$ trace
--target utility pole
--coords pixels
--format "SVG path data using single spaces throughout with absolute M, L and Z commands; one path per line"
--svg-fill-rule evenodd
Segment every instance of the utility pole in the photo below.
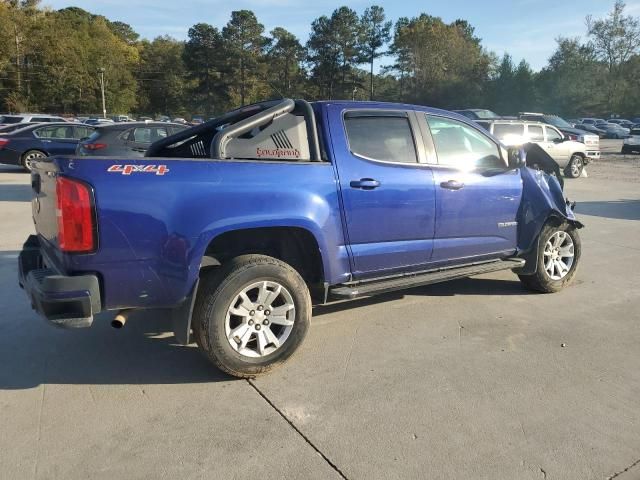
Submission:
M 106 118 L 106 111 L 105 94 L 105 90 L 104 77 L 105 69 L 100 67 L 98 71 L 100 75 L 101 88 L 102 102 L 103 118 Z

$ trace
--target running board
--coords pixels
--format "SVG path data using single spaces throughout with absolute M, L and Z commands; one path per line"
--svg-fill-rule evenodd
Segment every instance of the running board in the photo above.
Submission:
M 405 275 L 400 277 L 396 277 L 337 286 L 330 290 L 330 295 L 339 299 L 350 299 L 420 286 L 458 279 L 481 274 L 524 267 L 525 260 L 517 258 L 500 260 L 457 267 L 453 267 L 426 272 Z

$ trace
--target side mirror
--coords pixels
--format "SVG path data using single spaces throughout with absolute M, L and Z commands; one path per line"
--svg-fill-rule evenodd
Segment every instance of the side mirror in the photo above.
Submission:
M 510 169 L 517 169 L 526 166 L 526 153 L 524 149 L 520 147 L 512 147 L 508 149 L 508 165 Z

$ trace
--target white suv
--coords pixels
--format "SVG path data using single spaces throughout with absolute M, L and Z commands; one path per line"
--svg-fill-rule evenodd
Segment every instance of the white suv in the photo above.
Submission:
M 496 120 L 494 121 L 483 121 L 477 122 L 507 146 L 514 146 L 526 143 L 535 143 L 539 145 L 556 161 L 567 177 L 576 178 L 580 176 L 584 167 L 589 161 L 584 143 L 567 139 L 556 127 L 546 124 L 521 120 Z
M 6 114 L 8 115 L 0 115 L 0 125 L 4 125 L 22 123 L 38 123 L 61 122 L 67 122 L 64 118 L 57 116 L 48 115 L 44 114 L 18 114 L 12 115 Z

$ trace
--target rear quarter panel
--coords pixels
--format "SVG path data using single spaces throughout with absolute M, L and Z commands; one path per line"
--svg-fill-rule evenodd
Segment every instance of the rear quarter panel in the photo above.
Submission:
M 61 174 L 81 179 L 94 187 L 98 222 L 98 252 L 88 255 L 66 255 L 62 260 L 66 270 L 75 272 L 88 271 L 97 272 L 103 279 L 105 309 L 131 307 L 164 307 L 176 305 L 189 293 L 197 277 L 202 257 L 211 240 L 224 232 L 244 228 L 287 226 L 306 228 L 316 237 L 323 257 L 325 280 L 334 283 L 347 280 L 349 272 L 347 251 L 343 239 L 334 174 L 330 163 L 193 160 L 145 158 L 141 160 L 82 157 L 78 159 L 55 159 Z M 126 175 L 111 166 L 124 165 L 165 165 L 166 171 L 163 175 L 152 172 L 134 172 Z

